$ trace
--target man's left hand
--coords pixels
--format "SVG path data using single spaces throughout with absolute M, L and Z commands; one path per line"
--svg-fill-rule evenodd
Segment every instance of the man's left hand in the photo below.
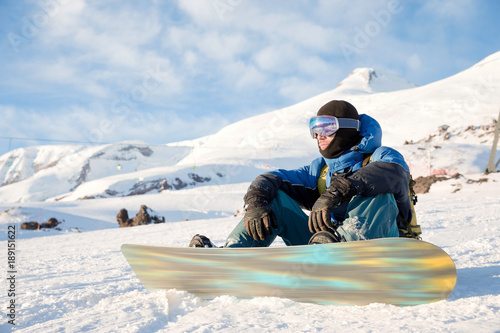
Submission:
M 309 218 L 309 228 L 312 233 L 314 233 L 325 230 L 335 229 L 335 227 L 331 221 L 331 215 L 332 209 L 338 206 L 341 202 L 350 200 L 356 193 L 356 189 L 350 181 L 343 176 L 339 175 L 331 178 L 330 186 L 318 199 L 313 206 Z
M 320 231 L 325 231 L 330 230 L 335 228 L 331 221 L 331 213 L 333 208 L 340 204 L 341 201 L 340 194 L 338 191 L 332 193 L 326 190 L 315 203 L 309 216 L 309 228 L 312 233 L 316 233 Z

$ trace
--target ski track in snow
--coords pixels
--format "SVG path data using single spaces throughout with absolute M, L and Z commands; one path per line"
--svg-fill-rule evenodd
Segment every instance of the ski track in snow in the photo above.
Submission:
M 411 307 L 399 307 L 382 304 L 373 304 L 366 306 L 332 306 L 301 303 L 279 298 L 238 299 L 225 295 L 211 300 L 204 300 L 186 292 L 176 290 L 149 292 L 136 278 L 120 251 L 120 246 L 125 243 L 171 246 L 186 246 L 194 233 L 208 234 L 216 244 L 221 244 L 240 217 L 174 222 L 123 229 L 112 228 L 78 233 L 67 233 L 44 236 L 39 230 L 40 237 L 17 240 L 18 278 L 16 284 L 17 324 L 15 328 L 18 332 L 231 332 L 239 331 L 248 332 L 366 332 L 497 332 L 500 328 L 500 248 L 498 217 L 500 202 L 497 188 L 500 177 L 496 173 L 487 183 L 468 185 L 456 193 L 452 193 L 451 181 L 439 183 L 431 193 L 419 196 L 419 202 L 416 207 L 425 240 L 441 247 L 449 253 L 457 265 L 458 279 L 456 288 L 446 301 Z M 12 328 L 4 318 L 0 331 L 7 332 Z M 2 291 L 8 289 L 4 279 Z M 6 241 L 1 241 L 0 246 L 6 248 Z

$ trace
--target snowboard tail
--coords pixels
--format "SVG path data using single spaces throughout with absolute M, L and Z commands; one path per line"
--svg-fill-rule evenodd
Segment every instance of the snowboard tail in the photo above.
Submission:
M 363 305 L 374 303 L 384 303 L 404 306 L 435 302 L 445 299 L 451 294 L 456 282 L 456 268 L 451 258 L 441 249 L 427 242 L 403 238 L 387 238 L 363 241 L 304 246 L 257 248 L 177 248 L 123 244 L 122 251 L 133 270 L 145 287 L 151 290 L 160 289 L 178 289 L 187 291 L 204 298 L 212 298 L 222 295 L 230 295 L 242 298 L 273 296 L 287 298 L 298 301 L 325 304 Z

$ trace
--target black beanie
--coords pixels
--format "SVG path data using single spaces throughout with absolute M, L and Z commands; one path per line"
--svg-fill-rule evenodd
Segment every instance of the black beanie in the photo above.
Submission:
M 359 133 L 356 129 L 350 128 L 340 128 L 336 133 L 334 138 L 327 148 L 320 150 L 320 152 L 324 158 L 331 159 L 340 156 L 343 152 L 357 144 L 360 139 Z M 345 101 L 333 100 L 322 106 L 317 112 L 317 116 L 325 115 L 332 116 L 339 118 L 350 118 L 359 120 L 359 115 L 355 107 L 351 104 Z

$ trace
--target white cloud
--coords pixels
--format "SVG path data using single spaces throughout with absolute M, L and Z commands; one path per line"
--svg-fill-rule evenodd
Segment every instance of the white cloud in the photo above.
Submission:
M 299 63 L 301 71 L 305 74 L 311 77 L 317 77 L 319 73 L 323 76 L 334 73 L 337 74 L 334 68 L 334 65 L 317 56 L 308 56 L 303 58 Z
M 126 8 L 117 9 L 112 12 L 94 7 L 87 7 L 84 11 L 80 12 L 78 17 L 74 17 L 71 24 L 54 24 L 50 30 L 42 36 L 44 41 L 48 46 L 59 49 L 60 51 L 71 50 L 72 55 L 79 54 L 83 56 L 76 58 L 72 57 L 72 59 L 102 64 L 111 67 L 120 67 L 131 68 L 136 67 L 141 60 L 141 47 L 150 43 L 158 36 L 161 26 L 154 15 L 148 10 L 137 12 L 135 8 Z M 64 30 L 64 35 L 60 33 Z
M 389 6 L 400 5 L 404 5 L 405 0 L 373 0 L 369 1 L 361 0 L 341 1 L 319 0 L 316 6 L 312 6 L 312 10 L 316 19 L 320 25 L 331 26 L 335 27 L 345 32 L 352 31 L 353 27 L 366 25 L 365 24 L 369 21 L 373 20 L 373 13 L 382 10 L 387 10 Z
M 186 50 L 188 51 L 185 51 L 183 57 L 184 65 L 188 68 L 197 66 L 200 61 L 198 54 L 190 50 Z
M 432 17 L 436 17 L 440 19 L 462 20 L 470 18 L 476 14 L 476 1 L 470 0 L 431 0 L 425 2 L 422 10 Z
M 312 97 L 322 92 L 321 86 L 320 82 L 315 81 L 311 79 L 304 78 L 298 77 L 287 77 L 280 81 L 279 88 L 279 94 L 284 97 L 293 102 L 294 104 Z
M 238 67 L 240 68 L 240 74 L 235 76 L 237 89 L 241 91 L 245 89 L 255 90 L 255 86 L 261 86 L 263 82 L 264 82 L 269 78 L 265 74 L 253 66 L 244 64 L 240 62 Z
M 196 46 L 203 55 L 217 61 L 221 61 L 223 63 L 226 61 L 230 61 L 247 50 L 247 42 L 245 38 L 242 34 L 235 33 L 223 34 L 213 31 L 212 31 L 205 34 L 201 35 L 197 42 Z
M 419 55 L 417 54 L 413 54 L 408 58 L 407 63 L 407 64 L 410 70 L 415 71 L 416 71 L 420 70 L 422 66 L 422 62 Z
M 166 30 L 162 37 L 161 44 L 161 48 L 167 52 L 176 51 L 181 53 L 185 51 L 187 47 L 192 48 L 192 45 L 195 45 L 196 41 L 198 38 L 196 33 L 192 29 L 188 29 L 183 27 L 175 26 L 169 26 Z
M 209 23 L 220 23 L 221 19 L 216 9 L 217 7 L 218 0 L 209 0 L 205 1 L 193 0 L 178 0 L 177 4 L 179 8 L 189 15 L 195 23 L 203 25 Z
M 61 85 L 65 90 L 70 89 L 94 98 L 113 98 L 113 93 L 126 94 L 141 85 L 147 73 L 161 67 L 161 72 L 169 74 L 162 76 L 162 87 L 154 92 L 171 95 L 182 91 L 182 76 L 177 74 L 167 57 L 162 56 L 159 49 L 159 37 L 163 26 L 159 22 L 159 13 L 155 7 L 132 7 L 128 5 L 109 7 L 101 3 L 85 4 L 84 0 L 72 4 L 62 4 L 58 11 L 54 10 L 53 19 L 32 43 L 41 50 L 36 60 L 23 65 L 20 76 L 33 78 L 44 90 L 47 83 Z
M 274 73 L 278 73 L 295 72 L 296 68 L 295 67 L 298 59 L 300 61 L 299 55 L 297 54 L 298 50 L 297 48 L 290 44 L 279 44 L 277 45 L 272 45 L 268 46 L 263 49 L 256 52 L 254 58 L 257 65 L 262 69 L 269 72 Z
M 26 64 L 26 66 L 35 78 L 42 79 L 49 82 L 58 83 L 65 83 L 72 82 L 76 78 L 75 67 L 71 66 L 65 59 L 55 59 L 50 63 L 42 62 Z

